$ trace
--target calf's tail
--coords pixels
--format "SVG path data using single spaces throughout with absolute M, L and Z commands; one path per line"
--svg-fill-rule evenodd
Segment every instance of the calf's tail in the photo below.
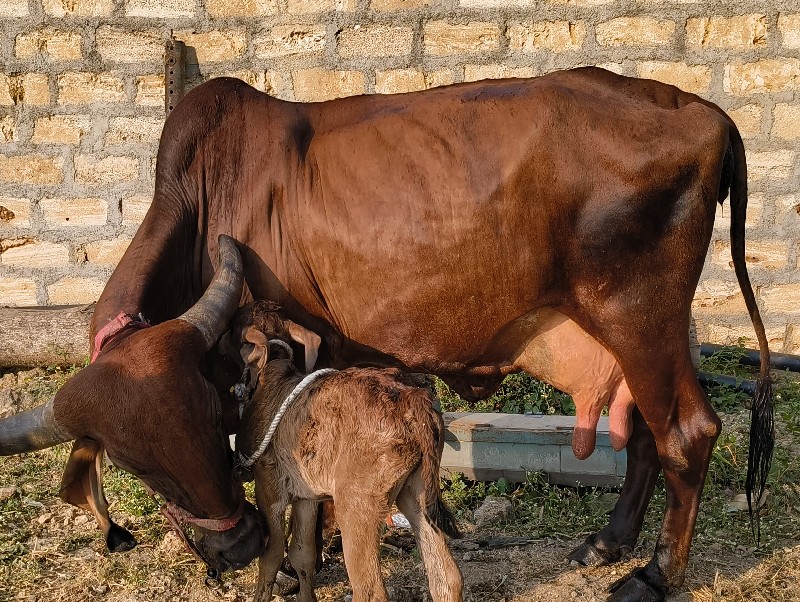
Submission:
M 752 402 L 746 490 L 751 520 L 757 539 L 761 539 L 758 512 L 770 470 L 774 444 L 774 426 L 773 385 L 769 370 L 770 364 L 770 352 L 764 326 L 749 278 L 745 260 L 745 227 L 747 200 L 747 170 L 744 146 L 738 130 L 731 124 L 731 148 L 733 152 L 733 164 L 731 190 L 731 252 L 735 272 L 749 314 L 755 330 L 760 350 L 760 370 L 755 394 Z
M 422 416 L 414 416 L 413 422 L 417 427 L 416 439 L 421 449 L 421 473 L 425 487 L 425 515 L 431 524 L 452 538 L 460 538 L 461 534 L 457 527 L 456 522 L 452 514 L 442 501 L 441 496 L 439 473 L 441 457 L 444 445 L 444 423 L 440 414 L 433 409 L 428 395 L 420 391 L 414 391 L 409 395 L 424 395 L 426 402 L 422 404 L 414 404 L 414 407 L 425 406 L 426 410 Z

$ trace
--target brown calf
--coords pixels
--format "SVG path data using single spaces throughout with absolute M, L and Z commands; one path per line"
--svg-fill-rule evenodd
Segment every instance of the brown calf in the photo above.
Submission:
M 242 432 L 236 437 L 239 462 L 254 469 L 257 503 L 268 524 L 269 537 L 265 553 L 260 558 L 256 602 L 268 601 L 285 552 L 284 518 L 287 504 L 293 505 L 292 538 L 288 557 L 300 580 L 299 602 L 316 601 L 312 586 L 316 562 L 316 529 L 319 500 L 334 499 L 341 532 L 346 565 L 353 592 L 353 602 L 387 601 L 379 560 L 379 538 L 382 522 L 395 502 L 411 523 L 428 576 L 433 602 L 460 602 L 463 578 L 448 548 L 444 534 L 457 535 L 453 519 L 440 500 L 438 473 L 443 444 L 443 420 L 432 407 L 432 398 L 426 390 L 411 386 L 399 370 L 366 368 L 341 371 L 321 371 L 305 378 L 293 365 L 288 346 L 269 341 L 281 328 L 270 311 L 271 323 L 264 313 L 248 309 L 255 324 L 234 328 L 233 336 L 243 343 L 241 357 L 256 376 L 252 398 L 243 409 Z M 288 396 L 293 396 L 266 448 L 262 442 Z M 304 379 L 308 385 L 297 387 Z

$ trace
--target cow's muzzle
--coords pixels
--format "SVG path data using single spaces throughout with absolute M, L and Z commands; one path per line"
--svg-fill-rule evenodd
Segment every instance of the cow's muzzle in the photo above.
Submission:
M 219 587 L 221 575 L 226 571 L 242 569 L 262 553 L 265 545 L 266 526 L 263 518 L 250 502 L 243 501 L 238 509 L 230 516 L 223 519 L 204 519 L 196 517 L 184 509 L 170 502 L 163 505 L 161 511 L 182 539 L 189 551 L 205 563 L 208 569 L 206 583 L 210 587 Z

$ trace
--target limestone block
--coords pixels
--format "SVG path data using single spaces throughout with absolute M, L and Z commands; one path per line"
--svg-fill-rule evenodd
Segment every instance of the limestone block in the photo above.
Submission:
M 105 142 L 107 145 L 131 142 L 136 143 L 150 143 L 157 142 L 160 137 L 164 122 L 163 118 L 141 117 L 115 117 L 110 119 L 108 129 L 105 136 Z
M 10 143 L 15 141 L 16 137 L 16 122 L 13 116 L 9 115 L 0 117 L 0 143 Z
M 308 69 L 295 71 L 292 75 L 295 99 L 299 101 L 319 101 L 364 93 L 365 83 L 364 73 L 356 71 L 330 71 L 322 69 Z
M 240 17 L 255 17 L 278 14 L 279 6 L 278 0 L 206 0 L 206 10 L 210 17 L 215 18 Z
M 49 84 L 48 75 L 43 73 L 32 73 L 8 75 L 0 72 L 0 106 L 27 105 L 43 106 L 50 104 Z
M 85 304 L 91 303 L 98 300 L 105 286 L 105 281 L 98 278 L 74 277 L 64 277 L 47 287 L 48 303 L 52 305 Z
M 769 269 L 779 269 L 785 267 L 787 263 L 789 249 L 786 241 L 772 240 L 763 241 L 759 240 L 748 240 L 746 244 L 745 259 L 750 268 L 757 266 Z M 717 240 L 714 244 L 712 261 L 717 264 L 733 270 L 730 242 Z
M 339 55 L 346 58 L 363 57 L 405 56 L 410 54 L 413 40 L 413 29 L 409 27 L 383 25 L 357 26 L 339 31 L 337 42 L 337 51 Z
M 765 15 L 755 14 L 748 14 L 731 17 L 713 16 L 707 17 L 691 18 L 687 21 L 686 30 L 686 42 L 689 47 L 704 48 L 733 48 L 741 50 L 747 50 L 760 47 L 765 47 L 767 43 L 767 20 Z
M 543 50 L 558 53 L 580 49 L 583 45 L 587 31 L 585 22 L 555 21 L 551 22 L 538 22 L 530 24 L 516 23 L 509 25 L 507 32 L 509 39 L 509 46 L 512 51 L 527 53 Z
M 444 56 L 471 53 L 489 53 L 498 50 L 500 45 L 500 29 L 497 24 L 486 22 L 474 22 L 463 24 L 454 24 L 444 21 L 426 22 L 423 33 L 425 54 L 436 56 Z
M 31 225 L 30 200 L 26 198 L 8 197 L 0 196 L 0 230 L 6 227 L 29 228 Z
M 57 184 L 63 182 L 63 158 L 38 155 L 8 155 L 0 154 L 0 182 L 38 185 Z
M 96 198 L 44 198 L 39 203 L 45 223 L 46 229 L 59 229 L 65 227 L 83 227 L 100 226 L 106 224 L 108 217 L 108 204 L 104 199 Z
M 675 22 L 651 17 L 620 17 L 597 25 L 596 30 L 596 39 L 599 45 L 607 47 L 617 47 L 629 45 L 636 46 L 662 46 L 671 42 L 676 27 Z
M 354 12 L 357 8 L 357 0 L 287 0 L 287 12 L 290 14 L 306 14 L 335 11 L 344 12 Z
M 0 305 L 13 306 L 32 306 L 37 305 L 37 299 L 36 295 L 37 289 L 36 284 L 33 279 L 27 278 L 0 277 Z
M 42 4 L 45 14 L 56 17 L 94 17 L 107 16 L 112 13 L 114 6 L 113 0 L 42 0 Z
M 252 39 L 255 57 L 261 59 L 297 55 L 308 55 L 321 53 L 325 49 L 326 37 L 326 27 L 322 25 L 279 25 Z
M 110 72 L 93 73 L 89 72 L 67 72 L 58 76 L 58 103 L 64 105 L 111 103 L 122 102 L 126 100 L 125 84 L 122 78 Z
M 762 133 L 763 113 L 763 106 L 755 104 L 748 104 L 738 108 L 728 111 L 728 115 L 733 119 L 743 137 L 750 137 Z
M 789 140 L 797 140 L 800 136 L 800 104 L 794 104 L 780 103 L 775 105 L 773 112 L 773 123 L 771 131 L 771 136 Z
M 771 180 L 782 179 L 786 179 L 792 177 L 796 152 L 789 150 L 777 150 L 779 151 L 751 152 L 747 153 L 748 181 L 753 182 L 767 178 Z
M 48 27 L 17 35 L 15 41 L 15 56 L 20 59 L 29 59 L 41 54 L 54 61 L 61 61 L 78 60 L 82 58 L 82 35 L 75 31 L 58 30 L 52 27 Z
M 692 312 L 702 311 L 706 315 L 747 315 L 747 311 L 742 294 L 735 280 L 705 279 L 698 284 L 692 304 Z
M 135 104 L 142 106 L 156 106 L 163 107 L 164 103 L 164 76 L 163 73 L 160 74 L 137 76 L 136 81 L 136 90 Z
M 75 145 L 80 143 L 83 137 L 91 131 L 92 120 L 90 115 L 53 115 L 36 119 L 34 127 L 34 131 L 31 142 L 35 144 L 66 144 Z
M 69 261 L 68 249 L 64 245 L 40 241 L 31 240 L 25 244 L 10 248 L 0 253 L 0 265 L 22 268 L 48 268 L 68 265 Z
M 503 64 L 475 65 L 467 64 L 464 68 L 464 81 L 468 82 L 489 79 L 516 78 L 525 78 L 535 76 L 535 71 L 533 67 L 521 67 L 517 68 L 508 66 Z
M 123 199 L 122 208 L 122 217 L 123 225 L 134 225 L 138 226 L 144 218 L 152 202 L 152 196 L 138 195 Z
M 122 28 L 107 26 L 101 26 L 96 33 L 96 45 L 101 58 L 105 61 L 124 63 L 161 63 L 164 55 L 164 41 L 161 33 L 155 30 L 143 31 L 131 31 Z
M 796 314 L 800 313 L 800 283 L 788 283 L 784 284 L 777 284 L 761 290 L 760 299 L 767 311 L 772 312 L 789 313 Z
M 119 262 L 123 254 L 130 244 L 131 238 L 118 238 L 120 239 L 107 240 L 90 243 L 85 246 L 86 258 L 88 262 L 104 266 L 116 266 Z
M 796 14 L 780 14 L 778 20 L 778 28 L 781 33 L 782 41 L 782 45 L 787 48 L 800 48 L 800 13 Z
M 125 16 L 165 19 L 183 17 L 191 17 L 195 15 L 196 4 L 195 0 L 128 0 L 125 7 Z
M 243 57 L 246 47 L 246 34 L 244 30 L 215 30 L 203 32 L 197 32 L 190 30 L 175 31 L 175 38 L 182 41 L 187 45 L 195 48 L 199 64 L 231 61 Z
M 77 183 L 85 185 L 106 185 L 139 179 L 139 163 L 137 157 L 113 156 L 101 158 L 89 155 L 77 155 L 74 159 L 74 178 Z
M 389 12 L 403 10 L 412 10 L 422 8 L 431 5 L 432 0 L 371 0 L 369 7 L 372 10 Z
M 725 66 L 725 72 L 723 86 L 725 91 L 732 94 L 739 95 L 800 90 L 800 59 L 794 58 L 771 58 L 749 63 L 733 63 Z
M 425 74 L 417 69 L 396 69 L 376 72 L 376 78 L 375 93 L 388 94 L 408 92 L 422 90 L 426 88 Z
M 653 79 L 676 86 L 685 91 L 697 94 L 702 94 L 708 92 L 712 77 L 712 68 L 702 65 L 688 65 L 684 63 L 660 62 L 642 62 L 637 67 L 637 76 L 645 78 Z

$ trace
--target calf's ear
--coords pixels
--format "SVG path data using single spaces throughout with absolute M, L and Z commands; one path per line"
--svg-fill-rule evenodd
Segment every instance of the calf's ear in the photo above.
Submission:
M 256 370 L 258 374 L 265 366 L 269 359 L 269 345 L 268 340 L 264 333 L 252 326 L 248 326 L 242 334 L 243 341 L 243 345 L 240 352 L 245 365 L 251 370 Z
M 284 324 L 289 334 L 293 340 L 303 345 L 305 352 L 305 372 L 311 372 L 314 368 L 318 355 L 319 348 L 321 344 L 321 340 L 320 336 L 304 327 L 290 320 L 285 320 Z

